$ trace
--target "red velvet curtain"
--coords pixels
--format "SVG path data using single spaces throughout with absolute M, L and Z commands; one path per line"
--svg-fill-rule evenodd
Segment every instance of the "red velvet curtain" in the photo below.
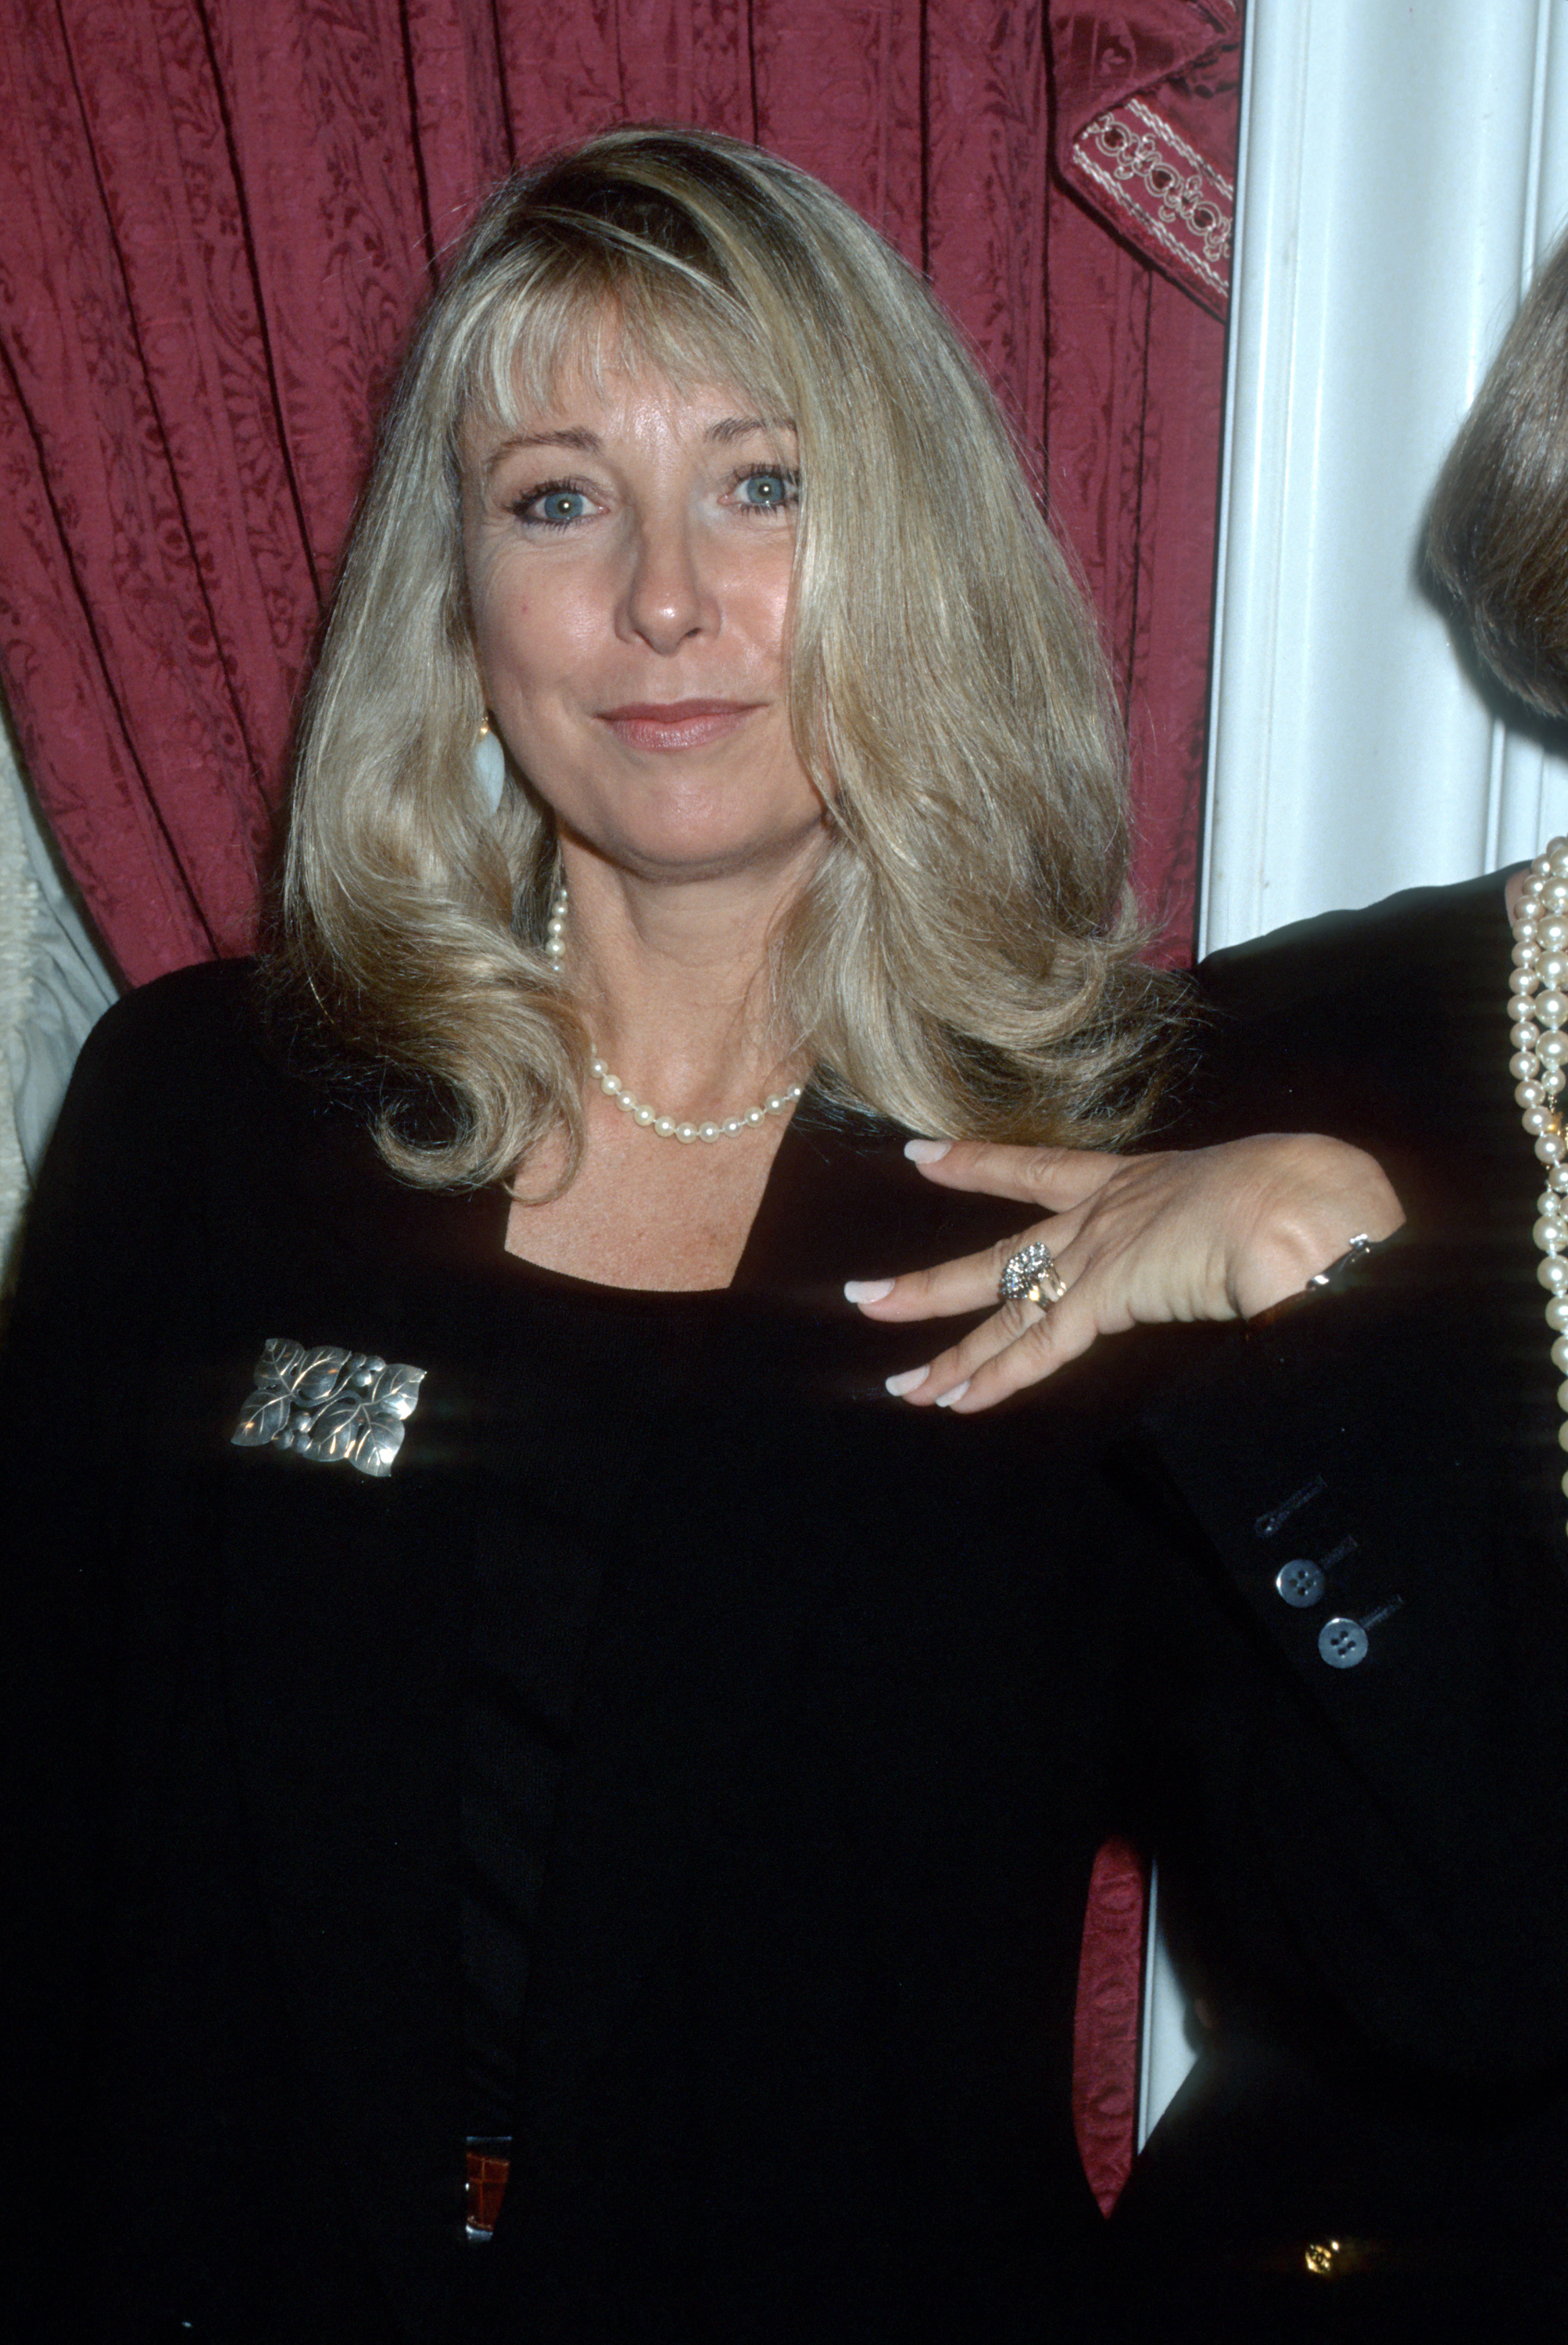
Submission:
M 371 411 L 414 310 L 479 192 L 514 164 L 616 119 L 663 117 L 757 138 L 830 181 L 929 276 L 972 340 L 1013 418 L 1099 607 L 1133 733 L 1140 895 L 1179 958 L 1191 933 L 1205 704 L 1239 35 L 1239 0 L 1135 0 L 1022 7 L 1008 0 L 5 0 L 0 9 L 0 674 L 43 807 L 110 951 L 129 981 L 248 945 L 280 786 L 289 722 L 369 448 Z M 1080 2137 L 1101 2199 L 1112 2196 L 1129 2153 L 1140 1876 L 1125 1851 L 1099 1865 L 1080 2014 Z
M 129 980 L 249 943 L 290 716 L 369 445 L 368 408 L 441 256 L 483 188 L 514 162 L 618 117 L 689 120 L 761 140 L 830 181 L 928 272 L 973 341 L 1034 458 L 1102 612 L 1134 732 L 1140 893 L 1180 951 L 1191 929 L 1213 533 L 1237 15 L 1233 0 L 1154 0 L 1028 10 L 1002 0 L 7 0 L 0 16 L 0 671 L 40 799 L 110 950 Z

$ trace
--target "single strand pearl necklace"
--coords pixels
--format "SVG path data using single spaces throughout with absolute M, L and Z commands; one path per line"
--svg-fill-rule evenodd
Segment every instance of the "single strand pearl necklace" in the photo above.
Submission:
M 1512 991 L 1509 1004 L 1514 1052 L 1509 1067 L 1516 1081 L 1515 1098 L 1548 1183 L 1539 1199 L 1533 1237 L 1543 1256 L 1536 1274 L 1549 1296 L 1544 1314 L 1553 1335 L 1551 1359 L 1564 1381 L 1558 1386 L 1558 1405 L 1568 1413 L 1568 1130 L 1559 1103 L 1568 1077 L 1568 839 L 1558 837 L 1535 858 L 1514 908 Z M 1567 1421 L 1559 1430 L 1559 1445 L 1568 1450 Z M 1562 1485 L 1568 1497 L 1568 1473 Z
M 696 1123 L 678 1121 L 637 1100 L 596 1054 L 590 1059 L 589 1070 L 603 1091 L 639 1126 L 684 1143 L 716 1141 L 735 1136 L 763 1122 L 767 1115 L 787 1112 L 802 1097 L 802 1086 L 797 1083 L 735 1116 Z M 558 969 L 565 959 L 568 891 L 564 882 L 555 895 L 547 925 L 545 952 Z

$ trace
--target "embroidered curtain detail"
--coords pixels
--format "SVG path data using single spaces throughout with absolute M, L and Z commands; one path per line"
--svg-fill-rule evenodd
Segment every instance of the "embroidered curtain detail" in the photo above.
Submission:
M 1050 12 L 1060 100 L 1055 130 L 1055 159 L 1064 182 L 1115 229 L 1218 318 L 1226 315 L 1235 206 L 1237 94 L 1239 80 L 1241 11 L 1231 0 L 1145 0 L 1135 6 L 1083 5 L 1054 0 Z

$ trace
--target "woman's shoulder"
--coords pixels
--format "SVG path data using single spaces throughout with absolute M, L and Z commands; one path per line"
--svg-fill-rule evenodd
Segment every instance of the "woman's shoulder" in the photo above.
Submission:
M 1520 1145 L 1505 1013 L 1512 949 L 1502 873 L 1458 885 L 1404 891 L 1360 911 L 1329 913 L 1212 956 L 1196 973 L 1202 1011 L 1197 1071 L 1186 1101 L 1185 1139 L 1227 1138 L 1250 1130 L 1322 1131 L 1368 1149 L 1384 1163 L 1411 1213 L 1420 1201 L 1451 1219 L 1481 1179 L 1496 1195 L 1533 1193 L 1534 1162 Z
M 312 1136 L 351 1125 L 362 1133 L 370 1120 L 363 1111 L 346 1115 L 342 1090 L 312 1078 L 288 1020 L 279 1014 L 261 963 L 239 959 L 205 963 L 166 974 L 129 992 L 106 1012 L 85 1042 L 63 1107 L 51 1153 L 56 1160 L 76 1150 L 109 1150 L 149 1172 L 178 1165 L 187 1168 L 281 1151 L 285 1157 Z
M 209 1115 L 255 1058 L 259 1048 L 254 1010 L 255 964 L 232 959 L 191 967 L 161 976 L 124 995 L 96 1022 L 78 1056 L 56 1127 L 55 1152 L 75 1129 L 120 1132 Z
M 90 1073 L 99 1069 L 146 1068 L 170 1062 L 194 1065 L 198 1057 L 228 1063 L 236 1046 L 254 1048 L 259 1032 L 259 969 L 253 959 L 214 960 L 166 973 L 121 996 L 97 1022 L 84 1047 L 79 1063 Z
M 1492 980 L 1508 959 L 1508 923 L 1504 892 L 1507 873 L 1500 871 L 1453 885 L 1405 889 L 1362 909 L 1332 911 L 1276 929 L 1205 958 L 1195 975 L 1199 995 L 1208 1006 L 1232 1017 L 1261 1017 L 1300 1007 L 1319 997 L 1344 996 L 1368 985 L 1436 980 L 1451 993 Z

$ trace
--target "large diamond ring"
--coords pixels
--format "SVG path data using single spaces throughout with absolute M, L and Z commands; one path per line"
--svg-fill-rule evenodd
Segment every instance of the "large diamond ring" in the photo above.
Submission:
M 999 1283 L 999 1295 L 1002 1302 L 1028 1300 L 1046 1312 L 1067 1294 L 1067 1284 L 1062 1277 L 1050 1249 L 1041 1241 L 1028 1241 L 1011 1255 L 1003 1266 Z

